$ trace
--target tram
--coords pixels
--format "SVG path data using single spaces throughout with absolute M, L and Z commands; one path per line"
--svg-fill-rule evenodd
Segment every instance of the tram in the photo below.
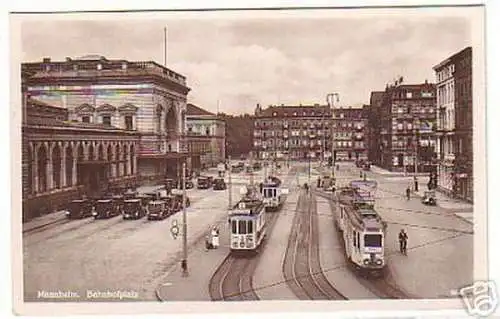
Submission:
M 265 205 L 261 197 L 256 189 L 252 187 L 244 187 L 241 192 L 243 196 L 232 208 L 228 213 L 230 236 L 230 249 L 232 253 L 241 252 L 248 252 L 246 253 L 256 252 L 265 237 L 266 229 Z
M 286 200 L 286 196 L 288 193 L 288 189 L 283 188 L 281 180 L 275 177 L 270 177 L 266 180 L 260 184 L 260 192 L 263 197 L 264 204 L 267 211 L 275 211 L 280 209 Z
M 384 243 L 387 226 L 375 209 L 375 200 L 374 198 L 377 185 L 376 181 L 362 180 L 358 180 L 349 182 L 349 186 L 340 188 L 337 192 L 337 206 L 335 212 L 335 222 L 337 229 L 341 232 L 344 242 L 344 247 L 347 258 L 357 269 L 370 274 L 380 274 L 385 268 Z

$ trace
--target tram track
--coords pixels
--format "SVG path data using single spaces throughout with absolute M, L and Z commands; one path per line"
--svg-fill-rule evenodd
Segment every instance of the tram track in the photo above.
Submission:
M 308 300 L 347 300 L 348 298 L 335 288 L 326 277 L 323 272 L 321 266 L 319 252 L 318 219 L 316 208 L 314 195 L 308 196 L 303 191 L 300 195 L 292 225 L 292 231 L 290 234 L 283 264 L 283 273 L 286 281 L 292 291 L 299 299 Z
M 340 242 L 343 246 L 342 252 L 343 251 L 345 262 L 350 271 L 355 274 L 356 280 L 369 291 L 381 299 L 412 299 L 413 297 L 393 283 L 391 282 L 392 277 L 389 269 L 387 268 L 382 272 L 382 277 L 374 277 L 364 273 L 348 260 L 347 256 L 345 253 L 345 243 L 343 237 L 337 229 L 337 234 Z M 331 197 L 324 193 L 315 191 L 318 195 L 327 199 L 332 212 L 334 211 L 333 201 Z M 333 226 L 335 226 L 335 220 L 333 217 Z
M 259 248 L 254 254 L 247 256 L 239 256 L 229 253 L 215 271 L 210 280 L 209 285 L 209 293 L 212 301 L 251 301 L 260 300 L 253 286 L 253 275 L 258 265 L 261 256 L 266 244 L 266 240 L 264 240 Z M 273 230 L 282 208 L 281 206 L 278 211 L 266 213 L 267 233 L 270 234 Z M 290 180 L 293 176 L 294 169 L 289 171 L 284 184 L 289 185 Z

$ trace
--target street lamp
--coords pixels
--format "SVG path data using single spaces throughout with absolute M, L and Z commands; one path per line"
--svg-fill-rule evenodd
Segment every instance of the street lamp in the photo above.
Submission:
M 183 258 L 181 262 L 181 264 L 182 272 L 183 276 L 188 276 L 187 252 L 187 225 L 186 202 L 186 180 L 185 182 L 186 176 L 186 164 L 185 161 L 182 165 L 182 180 L 183 202 Z
M 333 111 L 335 106 L 334 101 L 339 102 L 339 93 L 331 93 L 327 94 L 326 99 L 328 106 L 331 108 L 332 112 L 332 122 L 334 118 L 334 113 Z M 334 152 L 335 144 L 335 135 L 332 129 L 332 145 L 331 149 L 332 165 L 332 177 L 336 176 L 335 175 L 335 156 Z

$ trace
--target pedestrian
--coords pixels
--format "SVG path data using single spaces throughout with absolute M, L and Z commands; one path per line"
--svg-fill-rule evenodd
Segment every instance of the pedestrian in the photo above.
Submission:
M 363 180 L 366 181 L 367 180 L 367 176 L 365 172 L 363 175 Z
M 318 177 L 317 182 L 317 188 L 320 188 L 321 186 L 321 181 L 320 177 Z
M 398 237 L 399 238 L 400 250 L 401 253 L 406 255 L 407 247 L 408 236 L 404 229 L 401 229 L 401 230 Z
M 410 191 L 410 187 L 409 185 L 406 189 L 406 192 L 407 200 L 410 200 L 411 190 Z
M 360 170 L 360 178 L 363 178 L 363 172 L 364 171 Z
M 215 226 L 212 230 L 211 234 L 212 236 L 212 245 L 214 249 L 217 249 L 219 245 L 219 231 Z
M 415 192 L 418 192 L 418 181 L 416 176 L 414 176 L 414 180 Z

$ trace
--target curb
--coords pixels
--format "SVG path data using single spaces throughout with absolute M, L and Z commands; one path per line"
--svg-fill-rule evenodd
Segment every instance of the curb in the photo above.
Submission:
M 456 217 L 472 225 L 474 225 L 474 222 L 467 219 L 466 218 L 459 215 L 456 214 L 458 213 L 453 212 L 453 209 L 449 209 L 442 207 L 438 205 L 436 205 L 442 209 L 449 211 Z M 422 195 L 417 195 L 419 194 L 414 192 L 416 191 L 412 191 L 413 194 L 416 194 L 421 200 L 424 196 Z

